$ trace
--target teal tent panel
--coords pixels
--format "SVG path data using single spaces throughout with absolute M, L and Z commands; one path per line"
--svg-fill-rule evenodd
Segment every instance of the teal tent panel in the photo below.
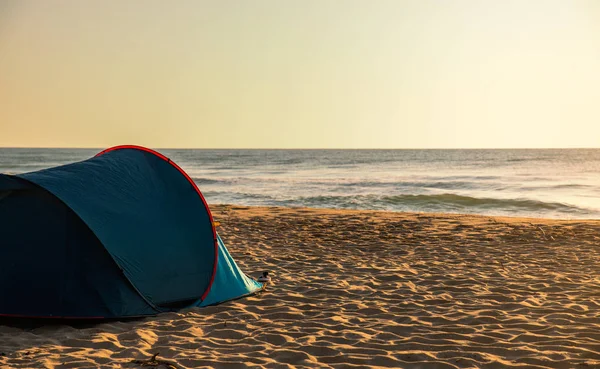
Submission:
M 199 306 L 205 306 L 212 305 L 234 299 L 254 293 L 261 289 L 264 285 L 246 276 L 240 269 L 228 251 L 220 237 L 218 236 L 219 251 L 216 276 L 211 290 L 208 295 Z

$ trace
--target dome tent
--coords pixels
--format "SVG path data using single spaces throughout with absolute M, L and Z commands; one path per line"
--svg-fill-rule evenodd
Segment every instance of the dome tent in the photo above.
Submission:
M 14 176 L 0 174 L 0 249 L 3 261 L 0 270 L 0 316 L 79 318 L 114 318 L 144 316 L 191 306 L 205 306 L 241 297 L 257 291 L 263 286 L 246 276 L 237 266 L 216 232 L 208 205 L 196 185 L 186 173 L 168 158 L 152 150 L 137 146 L 118 146 L 104 151 L 85 161 Z

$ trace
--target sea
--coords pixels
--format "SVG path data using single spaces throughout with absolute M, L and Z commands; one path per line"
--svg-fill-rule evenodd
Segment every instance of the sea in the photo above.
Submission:
M 197 184 L 209 204 L 234 204 L 238 205 L 381 210 L 404 212 L 434 212 L 572 219 L 600 219 L 600 149 L 544 149 L 356 150 L 157 149 L 184 169 Z M 93 149 L 0 148 L 0 173 L 18 174 L 88 159 L 102 150 Z

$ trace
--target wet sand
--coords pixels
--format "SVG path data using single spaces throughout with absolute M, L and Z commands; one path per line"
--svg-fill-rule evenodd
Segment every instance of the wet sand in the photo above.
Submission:
M 220 205 L 212 207 L 221 237 L 242 269 L 254 277 L 264 270 L 272 271 L 274 283 L 257 295 L 207 308 L 194 308 L 135 321 L 111 322 L 86 327 L 44 326 L 31 329 L 0 325 L 0 368 L 144 368 L 139 360 L 148 360 L 154 353 L 177 368 L 354 368 L 381 367 L 404 368 L 600 368 L 600 221 L 569 221 L 461 215 L 396 213 L 369 211 L 267 208 Z

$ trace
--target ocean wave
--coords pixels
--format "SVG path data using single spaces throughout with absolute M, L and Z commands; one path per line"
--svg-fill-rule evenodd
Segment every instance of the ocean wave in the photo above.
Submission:
M 514 199 L 480 198 L 451 194 L 417 195 L 407 194 L 405 195 L 382 196 L 376 195 L 338 196 L 327 195 L 304 197 L 279 201 L 279 205 L 288 206 L 328 207 L 341 208 L 370 209 L 378 209 L 404 211 L 442 212 L 488 213 L 492 211 L 503 213 L 528 213 L 532 214 L 549 213 L 577 215 L 593 215 L 595 211 L 568 204 L 555 202 L 546 202 L 530 199 Z
M 230 181 L 222 179 L 218 179 L 202 177 L 192 177 L 192 179 L 198 186 L 211 184 L 226 184 L 230 183 Z
M 592 185 L 582 184 L 547 184 L 549 185 L 531 186 L 523 186 L 519 188 L 520 190 L 529 191 L 552 190 L 580 190 L 593 191 L 597 189 L 597 187 Z
M 344 189 L 349 188 L 385 188 L 406 189 L 441 189 L 445 190 L 460 189 L 458 190 L 471 189 L 502 190 L 506 188 L 506 185 L 494 182 L 495 183 L 490 182 L 480 183 L 472 181 L 396 181 L 360 181 L 344 183 L 339 183 L 336 185 Z
M 331 188 L 339 187 L 342 188 L 376 188 L 380 187 L 409 188 L 468 189 L 482 188 L 495 190 L 502 187 L 501 182 L 481 182 L 465 180 L 406 180 L 394 178 L 373 180 L 369 179 L 340 177 L 336 178 L 329 178 L 281 176 L 280 173 L 264 172 L 262 176 L 247 176 L 227 177 L 207 176 L 199 177 L 193 176 L 192 179 L 199 185 L 205 184 L 209 185 L 218 184 L 233 184 L 242 185 L 265 184 L 312 186 L 323 186 Z
M 213 191 L 204 191 L 203 194 L 209 202 L 220 203 L 224 203 L 233 201 L 237 204 L 247 204 L 243 201 L 251 200 L 255 203 L 256 200 L 262 201 L 264 205 L 273 205 L 273 203 L 280 200 L 275 197 L 266 194 L 243 192 L 214 191 Z

